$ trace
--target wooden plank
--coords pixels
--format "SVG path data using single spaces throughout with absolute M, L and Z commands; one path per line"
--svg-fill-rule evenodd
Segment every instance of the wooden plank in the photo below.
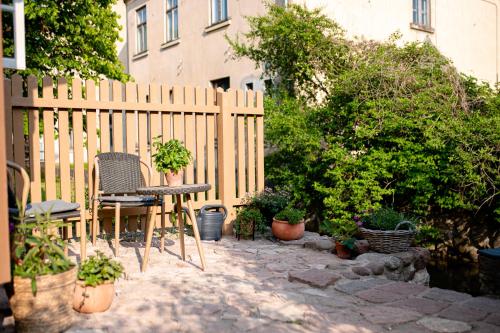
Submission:
M 184 114 L 185 137 L 184 140 L 186 148 L 190 151 L 194 157 L 196 152 L 195 143 L 195 118 L 194 113 L 188 112 Z M 189 106 L 194 107 L 195 103 L 194 92 L 193 88 L 190 86 L 186 86 L 184 89 L 185 105 Z M 193 162 L 186 167 L 185 174 L 185 180 L 188 185 L 194 183 L 194 167 Z
M 74 154 L 74 169 L 75 191 L 75 196 L 76 202 L 80 204 L 81 209 L 85 209 L 85 189 L 86 187 L 84 173 L 85 173 L 84 164 L 84 147 L 83 143 L 84 139 L 83 132 L 83 111 L 80 109 L 73 109 L 72 119 L 73 121 L 73 134 L 74 144 L 73 148 Z M 73 87 L 73 100 L 82 100 L 82 88 L 80 79 L 75 78 L 72 83 Z M 80 222 L 85 224 L 81 225 L 78 223 L 76 224 L 77 236 L 86 237 L 86 220 Z
M 8 79 L 4 79 L 4 98 L 5 126 L 4 130 L 5 134 L 6 156 L 6 159 L 12 161 L 14 160 L 13 143 L 12 114 L 12 105 L 11 101 L 12 87 L 11 85 L 12 81 Z
M 116 109 L 112 111 L 112 120 L 113 152 L 123 152 L 123 124 L 122 109 Z M 117 102 L 122 102 L 122 83 L 115 80 L 112 84 L 112 97 L 113 101 Z
M 110 128 L 109 113 L 109 109 L 100 108 L 100 123 L 99 125 L 101 137 L 100 140 L 100 153 L 106 152 L 110 152 Z M 109 100 L 109 81 L 105 80 L 101 80 L 99 87 L 99 95 L 100 101 L 104 102 Z
M 256 190 L 256 186 L 255 169 L 256 165 L 255 160 L 255 121 L 254 116 L 247 116 L 247 148 L 248 154 L 247 158 L 248 186 L 248 192 L 253 194 Z
M 206 136 L 206 119 L 205 115 L 196 115 L 196 170 L 196 183 L 205 183 L 205 158 Z M 206 201 L 206 192 L 202 192 L 197 194 L 197 201 Z M 198 94 L 198 87 L 197 92 Z
M 94 166 L 94 159 L 97 153 L 98 149 L 97 124 L 97 115 L 96 110 L 92 109 L 87 109 L 86 113 L 87 144 L 88 178 L 89 207 L 92 207 L 92 201 L 94 186 L 93 172 Z M 86 89 L 86 100 L 95 100 L 95 84 L 93 80 L 87 80 L 85 85 Z
M 55 156 L 55 150 L 54 143 L 55 139 L 54 134 L 54 109 L 45 109 L 43 112 L 43 129 L 44 151 L 44 165 L 45 187 L 45 200 L 51 200 L 56 199 L 56 179 Z M 43 98 L 53 98 L 53 80 L 49 77 L 43 77 Z
M 263 191 L 264 189 L 264 129 L 264 121 L 263 116 L 257 116 L 256 124 L 257 124 L 256 138 L 257 144 L 257 154 L 256 158 L 257 168 L 257 191 Z M 257 92 L 256 97 L 256 104 L 258 109 L 263 111 L 263 97 L 262 92 Z
M 237 184 L 238 190 L 238 197 L 243 197 L 246 192 L 246 182 L 245 161 L 246 156 L 245 151 L 246 150 L 245 143 L 245 116 L 237 116 L 237 140 L 238 174 L 238 180 Z
M 153 147 L 152 143 L 155 138 L 161 135 L 161 114 L 153 108 L 150 112 L 150 128 L 151 158 L 150 158 L 152 170 L 152 176 L 151 185 L 160 185 L 160 173 L 156 169 L 154 165 L 152 156 L 156 153 L 156 149 Z M 161 99 L 160 92 L 160 87 L 156 84 L 150 84 L 150 101 L 153 103 L 159 103 Z
M 139 155 L 146 163 L 150 163 L 148 156 L 148 151 L 147 147 L 148 143 L 147 118 L 147 113 L 143 111 L 138 111 L 138 128 L 139 150 Z M 138 84 L 138 100 L 146 102 L 147 97 L 147 93 L 146 86 L 142 84 Z M 141 227 L 144 231 L 145 224 L 147 219 L 147 215 L 143 215 L 141 218 Z M 143 165 L 141 170 L 143 175 L 147 176 L 147 170 Z
M 129 109 L 126 113 L 126 152 L 132 154 L 136 154 L 137 134 L 136 112 L 133 109 L 131 112 Z M 126 85 L 126 91 L 125 95 L 126 101 L 131 103 L 136 102 L 137 98 L 137 85 L 133 83 L 128 82 Z
M 30 198 L 32 202 L 38 202 L 42 201 L 41 192 L 41 171 L 40 154 L 39 117 L 39 113 L 38 109 L 28 110 L 28 121 L 29 125 L 28 136 L 30 160 Z
M 184 142 L 184 131 L 183 116 L 180 112 L 176 112 L 172 114 L 173 118 L 173 138 L 180 140 Z M 173 86 L 173 104 L 177 107 L 184 103 L 183 92 L 182 88 L 178 86 Z
M 212 185 L 211 189 L 207 193 L 208 200 L 216 200 L 216 188 L 219 185 L 215 183 L 215 174 L 216 170 L 215 161 L 215 123 L 216 119 L 214 114 L 207 114 L 207 156 L 206 160 L 207 178 L 207 183 Z
M 12 107 L 12 120 L 13 142 L 13 156 L 14 162 L 21 166 L 25 169 L 25 149 L 24 126 L 24 121 L 25 113 L 24 109 L 20 108 Z M 16 96 L 22 96 L 23 90 L 23 82 L 22 77 L 16 74 L 12 78 L 12 94 L 13 98 Z M 21 199 L 24 184 L 21 178 L 16 173 L 15 177 L 16 185 L 16 197 Z

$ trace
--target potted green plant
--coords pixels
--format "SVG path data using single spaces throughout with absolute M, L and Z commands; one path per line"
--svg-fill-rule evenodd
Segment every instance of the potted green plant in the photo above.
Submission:
M 370 248 L 377 252 L 386 253 L 393 253 L 407 251 L 414 239 L 416 234 L 415 228 L 418 222 L 416 218 L 406 215 L 391 208 L 381 208 L 364 217 L 361 224 L 360 229 L 362 236 L 370 243 Z
M 240 209 L 237 215 L 233 226 L 236 235 L 238 239 L 243 238 L 245 239 L 254 238 L 256 232 L 262 232 L 265 227 L 264 218 L 260 211 L 258 209 L 247 207 L 243 207 L 245 208 Z
M 301 210 L 291 207 L 287 207 L 276 214 L 273 219 L 272 226 L 272 232 L 275 237 L 281 240 L 289 241 L 299 239 L 303 237 L 305 229 L 304 219 L 305 211 Z
M 103 312 L 109 309 L 112 303 L 115 294 L 114 283 L 123 273 L 124 269 L 122 265 L 117 261 L 113 260 L 100 251 L 96 251 L 96 256 L 91 256 L 82 263 L 78 272 L 73 301 L 73 308 L 77 311 L 83 313 Z
M 76 267 L 65 255 L 63 249 L 65 243 L 51 231 L 64 225 L 50 220 L 50 212 L 42 216 L 37 216 L 37 221 L 33 223 L 25 223 L 22 218 L 14 227 L 13 244 L 13 283 L 14 293 L 10 300 L 10 304 L 14 317 L 17 332 L 61 332 L 67 330 L 72 324 L 73 313 L 72 304 L 72 298 L 77 272 Z
M 179 186 L 183 184 L 183 179 L 184 169 L 192 160 L 192 155 L 190 151 L 186 149 L 182 142 L 176 139 L 172 139 L 164 143 L 162 141 L 160 136 L 154 138 L 153 142 L 153 146 L 157 152 L 153 156 L 154 163 L 157 170 L 164 173 L 166 177 L 167 183 L 170 186 Z

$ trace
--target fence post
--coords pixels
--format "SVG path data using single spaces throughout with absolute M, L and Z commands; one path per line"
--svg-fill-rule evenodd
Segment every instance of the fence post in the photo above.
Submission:
M 228 208 L 228 216 L 223 227 L 223 233 L 226 235 L 232 235 L 232 223 L 236 216 L 234 208 L 235 198 L 235 158 L 234 135 L 234 123 L 232 113 L 234 106 L 234 91 L 224 92 L 218 89 L 216 103 L 220 110 L 217 116 L 217 139 L 218 161 L 218 172 L 219 198 L 223 204 Z

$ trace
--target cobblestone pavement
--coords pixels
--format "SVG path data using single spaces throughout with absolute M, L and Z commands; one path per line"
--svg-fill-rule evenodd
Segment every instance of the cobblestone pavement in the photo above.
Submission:
M 163 253 L 158 252 L 158 239 L 154 240 L 147 272 L 140 273 L 140 264 L 144 249 L 144 242 L 122 242 L 119 259 L 126 267 L 126 277 L 117 281 L 115 302 L 107 312 L 89 315 L 77 314 L 72 332 L 288 332 L 324 332 L 347 333 L 396 332 L 478 332 L 491 333 L 500 332 L 500 299 L 476 297 L 452 291 L 401 282 L 394 282 L 378 277 L 364 277 L 352 273 L 353 261 L 339 259 L 333 254 L 296 246 L 287 246 L 266 240 L 240 241 L 228 237 L 219 242 L 203 242 L 208 268 L 204 273 L 199 268 L 200 262 L 193 237 L 186 240 L 186 263 L 179 259 L 179 242 L 171 233 Z M 108 254 L 112 253 L 111 243 L 101 239 L 95 248 L 89 245 L 88 252 L 99 249 Z M 76 251 L 80 244 L 76 243 L 71 245 Z

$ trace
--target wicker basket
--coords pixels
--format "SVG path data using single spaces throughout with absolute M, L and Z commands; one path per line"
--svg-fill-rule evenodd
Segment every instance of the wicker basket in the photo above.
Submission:
M 416 234 L 415 230 L 399 230 L 400 226 L 407 224 L 413 227 L 412 223 L 408 221 L 403 221 L 397 225 L 394 231 L 373 230 L 364 228 L 360 228 L 361 234 L 369 243 L 370 248 L 376 252 L 387 253 L 394 253 L 407 251 L 414 239 Z
M 37 287 L 37 295 L 33 296 L 31 288 L 31 279 L 14 276 L 14 287 L 15 293 L 10 302 L 14 314 L 16 329 L 17 332 L 44 333 L 65 331 L 72 325 L 74 312 L 72 305 L 77 271 L 77 267 L 75 266 L 65 272 L 53 275 L 45 275 L 36 277 Z

